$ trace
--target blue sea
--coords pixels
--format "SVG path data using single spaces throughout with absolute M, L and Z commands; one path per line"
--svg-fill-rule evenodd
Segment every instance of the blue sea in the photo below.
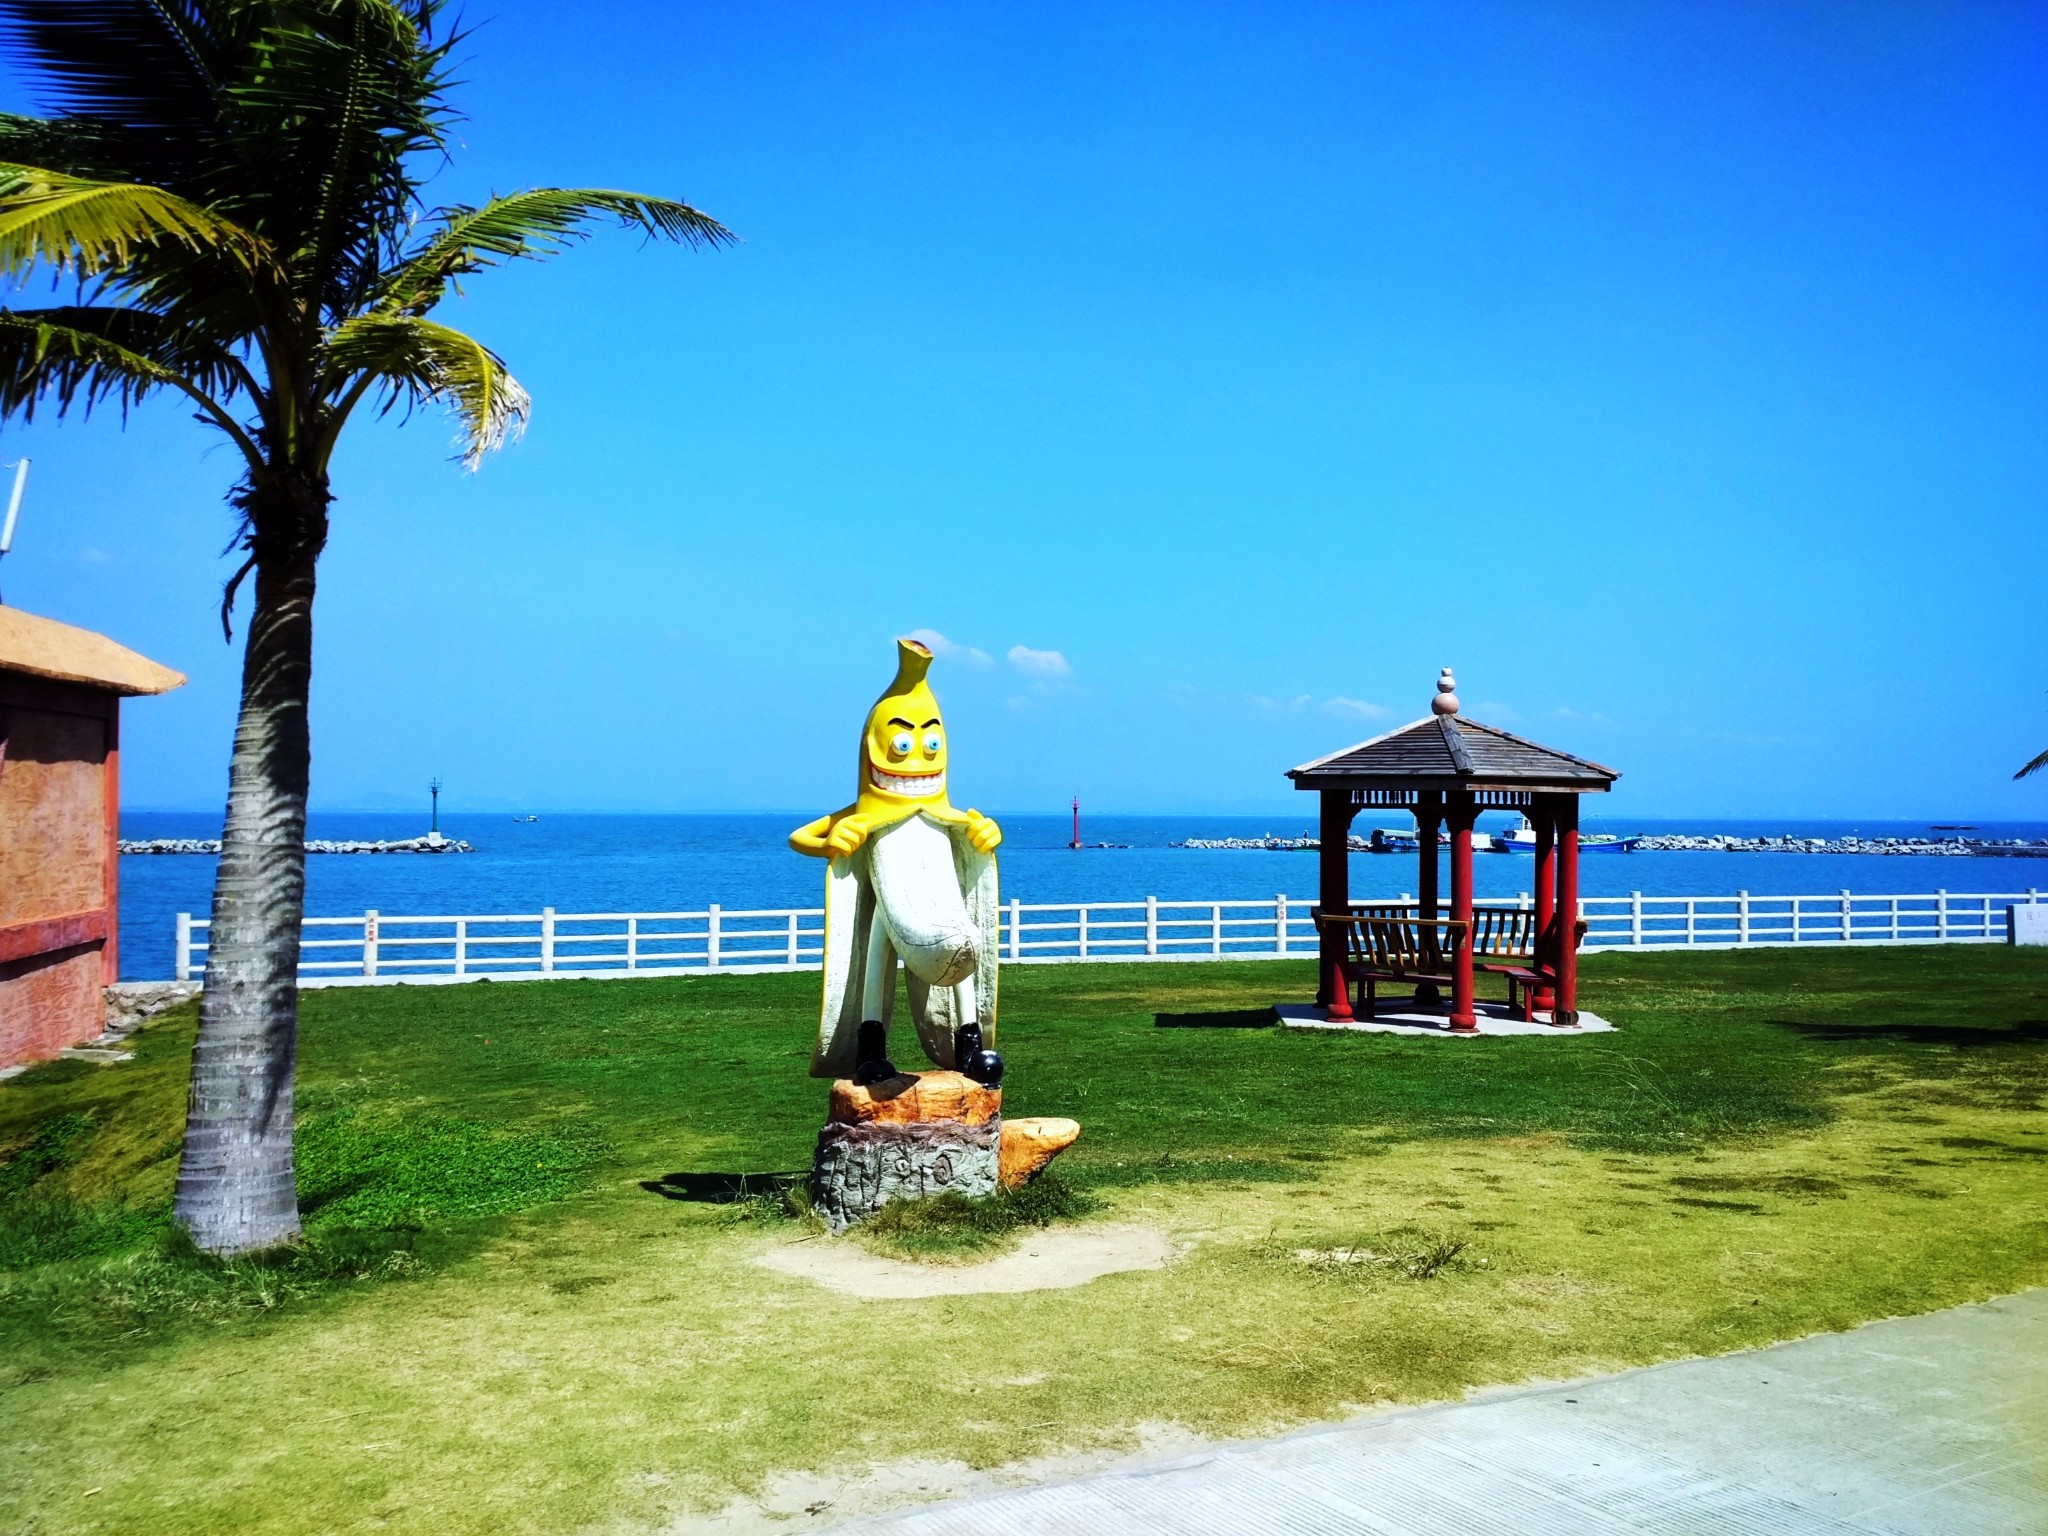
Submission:
M 787 849 L 787 831 L 807 818 L 798 814 L 548 815 L 526 824 L 504 815 L 442 817 L 442 832 L 476 846 L 468 855 L 317 855 L 308 857 L 307 914 L 338 917 L 371 908 L 393 915 L 613 912 L 809 907 L 821 904 L 822 866 Z M 1069 850 L 1070 822 L 1063 816 L 1003 816 L 1003 895 L 1030 902 L 1253 899 L 1315 896 L 1315 855 L 1304 852 L 1187 850 L 1169 846 L 1182 839 L 1295 835 L 1314 828 L 1312 817 L 1102 816 L 1084 820 L 1083 838 L 1120 846 Z M 1755 894 L 2014 892 L 2048 888 L 2048 859 L 1671 852 L 1589 855 L 1581 862 L 1583 895 L 1720 895 L 1746 889 Z M 208 913 L 216 859 L 193 855 L 131 855 L 122 859 L 121 952 L 124 978 L 159 979 L 173 975 L 176 913 Z M 1928 822 L 1608 821 L 1588 818 L 1586 832 L 1923 837 L 1934 831 Z M 416 812 L 315 813 L 308 836 L 333 839 L 405 839 L 425 831 Z M 1353 854 L 1352 890 L 1359 898 L 1393 897 L 1416 887 L 1414 856 Z M 219 816 L 132 811 L 121 818 L 124 838 L 218 837 Z M 1527 855 L 1493 854 L 1475 859 L 1476 895 L 1507 898 L 1529 889 L 1533 862 Z M 1970 836 L 2048 838 L 2048 823 L 1976 823 Z M 1488 816 L 1481 829 L 1507 828 L 1512 816 Z

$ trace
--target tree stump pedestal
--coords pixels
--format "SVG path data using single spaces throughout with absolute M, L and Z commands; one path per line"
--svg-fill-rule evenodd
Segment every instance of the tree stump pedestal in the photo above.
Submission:
M 861 1221 L 892 1200 L 927 1198 L 949 1192 L 976 1199 L 1028 1182 L 1080 1134 L 1076 1121 L 1052 1118 L 1001 1119 L 1001 1089 L 987 1087 L 959 1073 L 945 1070 L 899 1076 L 866 1087 L 841 1078 L 832 1085 L 827 1123 L 819 1135 L 810 1184 L 815 1208 L 835 1233 Z

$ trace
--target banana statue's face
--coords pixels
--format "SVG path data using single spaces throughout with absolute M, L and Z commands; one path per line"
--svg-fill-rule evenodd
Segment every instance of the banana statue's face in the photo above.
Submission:
M 865 734 L 862 793 L 891 801 L 910 802 L 944 799 L 946 792 L 947 742 L 938 706 L 928 687 L 921 682 L 908 693 L 882 699 L 872 711 Z

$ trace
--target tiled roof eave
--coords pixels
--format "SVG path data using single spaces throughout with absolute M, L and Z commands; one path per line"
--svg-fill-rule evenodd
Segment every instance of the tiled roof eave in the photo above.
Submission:
M 1470 790 L 1604 792 L 1612 788 L 1613 778 L 1592 774 L 1583 775 L 1550 774 L 1527 778 L 1481 773 L 1471 775 L 1415 774 L 1391 774 L 1384 772 L 1347 772 L 1340 769 L 1327 768 L 1313 771 L 1291 770 L 1287 775 L 1300 790 L 1347 788 L 1408 790 Z

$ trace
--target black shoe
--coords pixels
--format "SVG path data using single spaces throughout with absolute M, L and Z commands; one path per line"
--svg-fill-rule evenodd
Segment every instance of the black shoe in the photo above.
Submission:
M 1002 1058 L 995 1052 L 984 1049 L 982 1032 L 978 1024 L 969 1024 L 956 1030 L 954 1043 L 955 1069 L 986 1087 L 994 1088 L 1000 1084 L 1004 1068 Z
M 983 1050 L 976 1053 L 973 1062 L 966 1070 L 966 1074 L 989 1089 L 1000 1088 L 1005 1069 L 1003 1059 L 998 1052 Z
M 856 1051 L 856 1064 L 852 1080 L 857 1086 L 869 1086 L 898 1076 L 896 1069 L 886 1056 L 886 1026 L 878 1021 L 867 1021 L 860 1024 L 857 1034 Z

